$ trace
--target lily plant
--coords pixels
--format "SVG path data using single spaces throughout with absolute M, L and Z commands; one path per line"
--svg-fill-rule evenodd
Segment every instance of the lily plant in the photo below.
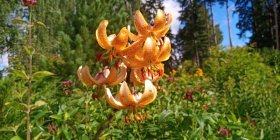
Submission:
M 154 21 L 154 25 L 149 25 L 140 11 L 136 10 L 134 17 L 134 25 L 137 33 L 135 34 L 130 31 L 130 25 L 128 28 L 124 27 L 116 34 L 107 35 L 107 31 L 106 29 L 109 23 L 108 20 L 102 20 L 96 31 L 96 38 L 100 47 L 106 50 L 105 54 L 109 54 L 108 57 L 104 57 L 104 58 L 118 63 L 111 66 L 104 65 L 101 71 L 94 75 L 92 77 L 89 66 L 80 66 L 77 73 L 79 79 L 85 87 L 102 86 L 104 87 L 106 100 L 111 107 L 118 110 L 130 110 L 135 112 L 137 108 L 142 108 L 153 102 L 157 96 L 157 89 L 153 83 L 161 79 L 164 74 L 164 66 L 163 61 L 167 61 L 171 55 L 171 46 L 170 39 L 165 36 L 171 26 L 172 18 L 171 14 L 166 15 L 163 10 L 158 10 Z M 109 87 L 119 85 L 120 85 L 119 91 L 113 95 Z M 136 92 L 134 87 L 144 85 L 144 93 Z

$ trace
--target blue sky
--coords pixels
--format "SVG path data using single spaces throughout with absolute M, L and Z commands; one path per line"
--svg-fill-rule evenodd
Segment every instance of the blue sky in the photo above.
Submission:
M 213 8 L 214 18 L 214 20 L 215 24 L 219 24 L 224 38 L 222 44 L 224 46 L 229 46 L 229 39 L 227 25 L 227 15 L 225 6 L 223 6 L 223 7 L 218 4 L 215 4 Z M 239 31 L 236 27 L 236 23 L 238 22 L 238 16 L 237 14 L 233 15 L 234 7 L 235 9 L 234 4 L 233 2 L 229 2 L 230 11 L 230 15 L 231 21 L 230 23 L 232 35 L 232 41 L 234 46 L 242 46 L 246 44 L 247 41 L 248 43 L 248 38 L 242 38 L 240 39 L 237 34 L 239 33 Z M 177 18 L 179 17 L 179 15 L 178 11 L 180 10 L 180 5 L 175 1 L 177 0 L 164 0 L 165 11 L 168 13 L 172 13 L 173 17 L 173 22 L 171 27 L 172 29 L 172 33 L 175 34 L 176 34 L 180 26 L 180 22 Z M 248 37 L 251 34 L 247 34 Z

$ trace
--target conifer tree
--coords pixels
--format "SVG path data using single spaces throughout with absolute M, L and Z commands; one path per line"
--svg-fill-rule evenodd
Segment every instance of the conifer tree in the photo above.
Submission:
M 199 2 L 200 1 L 185 0 L 180 2 L 182 9 L 180 19 L 183 24 L 183 28 L 180 29 L 178 35 L 176 36 L 177 44 L 183 52 L 183 59 L 190 59 L 194 62 L 193 63 L 199 66 L 200 66 L 201 62 L 203 58 L 208 56 L 208 45 L 207 24 L 207 20 L 205 17 L 205 12 L 208 13 L 207 9 L 206 9 L 204 4 Z M 218 25 L 216 25 L 216 31 L 218 44 L 220 44 L 223 38 L 220 30 Z M 211 45 L 215 44 L 213 37 L 210 41 Z M 215 33 L 211 32 L 212 36 Z

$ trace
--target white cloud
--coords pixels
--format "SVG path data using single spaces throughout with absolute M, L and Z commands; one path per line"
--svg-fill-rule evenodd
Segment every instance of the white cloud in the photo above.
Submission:
M 180 26 L 180 22 L 178 18 L 179 18 L 180 14 L 179 15 L 180 8 L 180 4 L 174 0 L 164 0 L 163 4 L 165 8 L 165 12 L 167 13 L 171 13 L 173 18 L 172 25 L 171 24 L 171 29 L 173 34 L 177 34 L 178 31 Z

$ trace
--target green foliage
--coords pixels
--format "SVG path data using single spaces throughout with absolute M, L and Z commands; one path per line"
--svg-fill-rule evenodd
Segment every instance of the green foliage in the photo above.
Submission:
M 221 51 L 218 49 L 214 49 L 211 51 L 212 57 L 205 61 L 204 67 L 205 72 L 211 80 L 211 88 L 213 88 L 215 92 L 219 93 L 218 97 L 220 102 L 217 102 L 220 111 L 225 112 L 233 112 L 240 118 L 244 121 L 256 121 L 257 125 L 261 128 L 265 130 L 265 135 L 274 138 L 280 135 L 275 132 L 279 129 L 279 126 L 273 124 L 279 123 L 280 119 L 279 110 L 279 96 L 277 88 L 279 85 L 276 75 L 271 72 L 273 71 L 266 63 L 265 65 L 264 60 L 259 53 L 251 49 L 245 48 L 238 48 L 233 50 L 225 51 Z

